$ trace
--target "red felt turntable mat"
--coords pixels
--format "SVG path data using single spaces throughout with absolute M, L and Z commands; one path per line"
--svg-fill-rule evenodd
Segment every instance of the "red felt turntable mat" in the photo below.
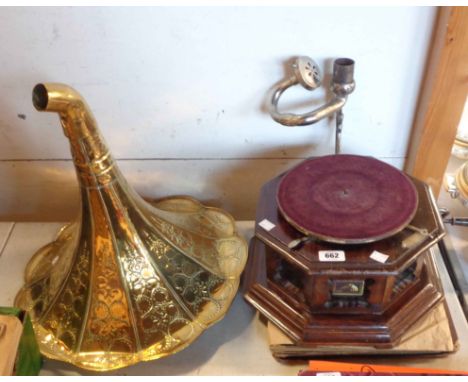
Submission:
M 281 181 L 277 194 L 278 206 L 285 219 L 304 234 L 314 236 L 330 242 L 343 243 L 367 243 L 388 237 L 400 231 L 411 221 L 415 214 L 418 202 L 417 192 L 410 179 L 399 170 L 375 158 L 352 155 L 331 155 L 307 160 L 288 172 Z

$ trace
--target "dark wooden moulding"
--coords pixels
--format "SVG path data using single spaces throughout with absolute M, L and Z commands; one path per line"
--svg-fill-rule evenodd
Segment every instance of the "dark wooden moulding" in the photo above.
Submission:
M 409 226 L 416 228 L 407 228 L 392 237 L 371 244 L 345 245 L 314 241 L 309 241 L 297 249 L 291 250 L 287 244 L 303 235 L 286 222 L 279 212 L 276 203 L 276 190 L 283 174 L 263 185 L 256 216 L 255 236 L 250 243 L 249 260 L 244 277 L 244 295 L 247 300 L 297 344 L 302 346 L 331 345 L 343 344 L 382 347 L 394 347 L 407 329 L 444 298 L 436 269 L 429 248 L 442 238 L 445 233 L 432 193 L 425 183 L 411 178 L 418 192 L 419 202 L 416 214 Z M 335 296 L 332 290 L 338 283 L 360 283 L 365 286 L 361 296 Z M 319 262 L 318 250 L 345 250 L 346 262 L 341 263 Z M 376 250 L 389 256 L 383 264 L 368 257 Z M 276 226 L 268 231 L 257 224 L 266 219 Z

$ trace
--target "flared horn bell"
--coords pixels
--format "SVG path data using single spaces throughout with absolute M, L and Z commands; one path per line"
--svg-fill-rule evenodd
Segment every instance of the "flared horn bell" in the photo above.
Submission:
M 237 291 L 240 275 L 246 262 L 247 248 L 245 241 L 237 235 L 234 222 L 230 215 L 218 209 L 205 207 L 191 197 L 170 197 L 149 205 L 127 184 L 103 141 L 91 112 L 83 99 L 74 89 L 62 84 L 38 84 L 33 91 L 33 103 L 37 110 L 57 112 L 69 141 L 81 192 L 81 210 L 77 219 L 62 229 L 56 240 L 39 250 L 30 261 L 25 272 L 26 285 L 18 293 L 15 304 L 30 312 L 42 353 L 51 358 L 69 362 L 83 368 L 104 371 L 170 355 L 186 347 L 200 335 L 202 331 L 225 315 Z

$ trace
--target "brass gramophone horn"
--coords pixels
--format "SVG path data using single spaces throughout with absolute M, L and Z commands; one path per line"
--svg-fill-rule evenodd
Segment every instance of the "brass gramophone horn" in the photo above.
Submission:
M 83 98 L 73 89 L 64 84 L 38 84 L 33 91 L 33 103 L 37 110 L 57 112 L 70 145 L 81 193 L 81 210 L 77 219 L 62 229 L 56 240 L 39 250 L 30 261 L 25 272 L 26 285 L 21 289 L 15 301 L 16 305 L 30 311 L 42 353 L 48 357 L 72 363 L 83 368 L 95 370 L 108 370 L 123 367 L 144 360 L 151 360 L 170 355 L 186 347 L 205 329 L 222 318 L 227 311 L 237 291 L 240 275 L 246 262 L 247 250 L 246 243 L 237 234 L 232 216 L 218 209 L 205 207 L 191 197 L 173 197 L 164 199 L 150 205 L 134 192 L 122 175 L 102 139 L 93 116 Z

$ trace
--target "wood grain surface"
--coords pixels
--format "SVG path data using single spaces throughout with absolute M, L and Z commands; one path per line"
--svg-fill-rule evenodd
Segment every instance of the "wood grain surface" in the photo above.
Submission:
M 439 12 L 438 19 L 434 33 L 432 49 L 428 61 L 427 68 L 416 116 L 405 169 L 414 176 L 430 184 L 436 196 L 439 192 L 447 165 L 458 126 L 466 100 L 468 91 L 468 7 L 442 7 Z

